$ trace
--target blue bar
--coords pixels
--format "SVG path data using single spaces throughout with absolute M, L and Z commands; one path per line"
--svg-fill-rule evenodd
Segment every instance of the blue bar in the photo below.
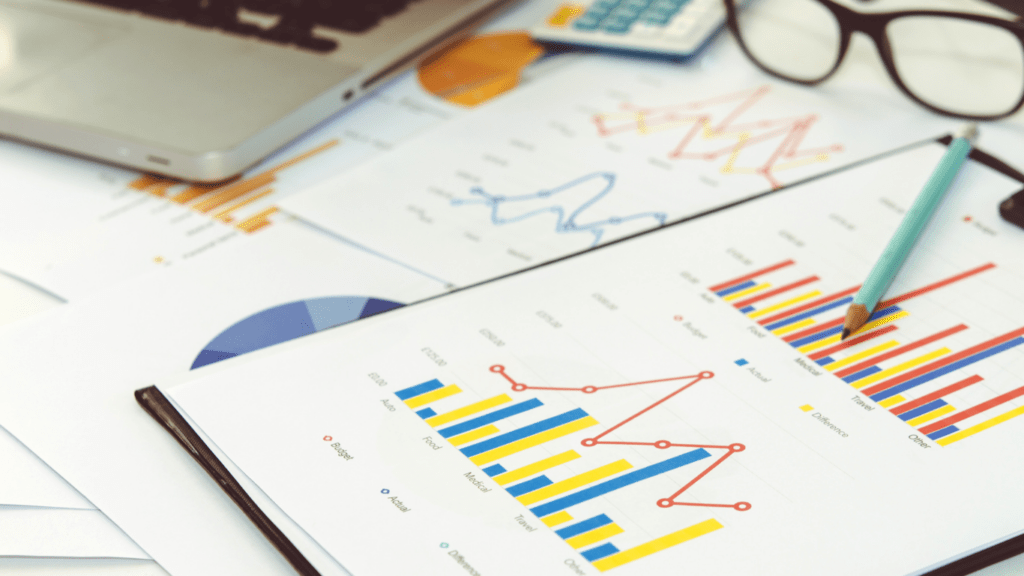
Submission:
M 938 399 L 899 415 L 900 420 L 908 421 L 918 416 L 926 414 L 947 404 L 944 400 Z
M 820 366 L 824 366 L 831 363 L 835 361 L 832 357 L 828 356 L 825 357 L 820 359 L 815 362 Z
M 865 323 L 876 320 L 883 317 L 893 314 L 902 310 L 897 306 L 891 306 L 882 310 L 878 310 L 871 314 L 868 319 Z
M 592 562 L 619 552 L 619 549 L 609 542 L 602 545 L 580 553 L 588 561 Z
M 811 310 L 784 319 L 764 327 L 768 330 L 772 330 L 797 322 L 833 308 L 840 307 L 853 301 L 853 297 L 846 297 Z
M 607 516 L 603 514 L 579 522 L 556 531 L 557 535 L 564 539 L 567 539 L 592 530 L 612 523 L 612 520 Z
M 394 392 L 399 399 L 404 400 L 424 394 L 428 392 L 442 388 L 444 386 L 436 379 Z
M 528 493 L 552 484 L 553 482 L 545 476 L 543 475 L 532 479 L 509 487 L 506 489 L 508 493 L 515 497 Z
M 715 293 L 717 295 L 721 297 L 755 286 L 757 282 L 750 280 L 721 290 Z
M 953 433 L 959 431 L 959 428 L 953 425 L 946 427 L 927 435 L 931 440 L 936 440 Z
M 601 496 L 615 490 L 678 468 L 711 456 L 705 449 L 699 448 L 669 459 L 623 475 L 530 509 L 536 516 L 541 518 L 572 506 Z
M 543 405 L 541 401 L 537 399 L 531 399 L 505 408 L 488 413 L 473 419 L 438 431 L 442 437 L 447 438 L 478 428 L 497 421 L 532 409 Z
M 476 443 L 460 450 L 466 457 L 471 457 L 551 429 L 566 423 L 586 417 L 588 413 L 578 408 L 570 411 L 512 431 L 493 438 Z
M 422 419 L 426 419 L 435 416 L 436 412 L 431 408 L 425 408 L 416 412 L 416 414 L 422 418 Z
M 943 375 L 974 363 L 996 354 L 1024 343 L 1024 338 L 1017 338 L 945 366 L 878 393 L 870 397 L 876 401 L 890 397 L 917 386 L 928 382 Z
M 877 366 L 871 366 L 861 371 L 854 373 L 842 378 L 844 382 L 851 383 L 876 373 L 883 370 Z
M 734 362 L 738 366 L 743 366 L 749 363 L 748 362 L 748 361 L 744 359 L 740 359 Z
M 755 310 L 756 309 L 752 306 L 747 306 L 738 310 L 742 313 L 746 314 Z
M 481 470 L 490 477 L 493 477 L 506 472 L 505 468 L 499 464 L 496 464 Z
M 841 332 L 843 327 L 841 326 L 835 326 L 837 327 L 830 328 L 800 339 L 794 341 L 790 343 L 793 348 L 798 348 L 806 344 L 809 344 Z

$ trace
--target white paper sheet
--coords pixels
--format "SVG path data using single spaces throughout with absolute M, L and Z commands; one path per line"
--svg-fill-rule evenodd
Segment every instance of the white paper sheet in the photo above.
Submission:
M 75 510 L 0 506 L 0 556 L 58 557 L 71 558 L 119 558 L 148 560 L 149 556 L 130 539 L 113 523 L 98 510 Z
M 868 158 L 910 143 L 942 135 L 953 125 L 870 83 L 809 88 L 771 79 L 744 60 L 734 42 L 723 41 L 698 61 L 685 65 L 596 56 L 563 68 L 458 119 L 425 133 L 366 165 L 282 201 L 286 210 L 456 285 L 465 285 L 543 262 Z M 374 205 L 374 212 L 352 211 L 349 205 Z
M 238 244 L 117 287 L 103 294 L 55 310 L 3 337 L 3 371 L 13 370 L 5 383 L 0 419 L 11 431 L 94 503 L 169 571 L 183 574 L 214 573 L 274 574 L 290 571 L 284 560 L 172 438 L 138 407 L 131 393 L 160 375 L 186 371 L 209 350 L 231 354 L 258 342 L 303 332 L 301 313 L 309 313 L 309 324 L 320 329 L 353 307 L 370 297 L 405 304 L 443 291 L 437 283 L 291 222 L 285 221 L 250 239 L 250 246 Z M 243 321 L 275 307 L 283 316 L 266 315 Z M 24 406 L 13 397 L 35 398 Z M 276 308 L 297 301 L 306 305 Z M 252 338 L 253 332 L 271 336 Z M 30 382 L 13 383 L 25 376 Z
M 279 506 L 355 573 L 556 573 L 574 567 L 583 573 L 648 574 L 685 570 L 703 574 L 913 574 L 1020 532 L 1024 463 L 1015 454 L 1024 435 L 1024 328 L 1020 294 L 1024 232 L 994 215 L 995 203 L 1020 185 L 976 164 L 966 168 L 887 296 L 908 295 L 882 314 L 876 326 L 842 346 L 827 330 L 846 310 L 841 293 L 860 283 L 944 149 L 931 145 L 698 220 L 339 330 L 281 352 L 227 365 L 167 390 L 215 442 Z M 493 398 L 495 403 L 468 415 L 468 407 Z

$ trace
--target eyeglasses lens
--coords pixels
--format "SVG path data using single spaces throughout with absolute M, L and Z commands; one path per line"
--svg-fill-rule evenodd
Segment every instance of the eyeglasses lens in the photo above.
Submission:
M 971 116 L 992 116 L 1006 113 L 1013 109 L 1024 95 L 1024 47 L 1019 39 L 1004 28 L 970 20 L 936 16 L 907 16 L 893 19 L 886 28 L 886 35 L 898 75 L 908 90 L 921 100 L 937 108 L 956 114 Z
M 768 69 L 778 74 L 795 80 L 814 81 L 828 74 L 835 65 L 839 57 L 841 38 L 840 25 L 831 11 L 816 0 L 751 0 L 745 8 L 738 7 L 737 22 L 741 40 L 752 58 Z M 743 3 L 735 0 L 735 4 Z

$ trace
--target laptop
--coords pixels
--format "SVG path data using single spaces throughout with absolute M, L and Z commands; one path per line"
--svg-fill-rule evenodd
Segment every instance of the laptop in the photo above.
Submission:
M 459 38 L 515 0 L 0 0 L 0 135 L 187 181 L 216 182 L 236 175 L 435 50 Z

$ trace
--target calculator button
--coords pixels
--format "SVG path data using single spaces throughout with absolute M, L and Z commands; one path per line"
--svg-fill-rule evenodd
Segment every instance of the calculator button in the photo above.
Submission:
M 599 17 L 593 16 L 588 13 L 573 22 L 573 28 L 582 31 L 592 31 L 597 29 L 601 23 L 602 19 Z
M 634 22 L 630 21 L 626 23 L 609 23 L 602 27 L 603 30 L 608 33 L 617 35 L 622 34 L 627 34 L 630 30 L 633 23 Z

